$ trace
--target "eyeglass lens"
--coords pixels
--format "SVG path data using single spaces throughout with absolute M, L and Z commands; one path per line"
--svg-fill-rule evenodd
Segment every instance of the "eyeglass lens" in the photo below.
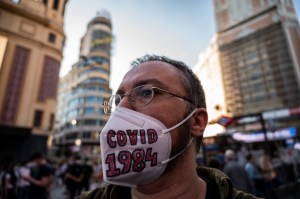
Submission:
M 146 105 L 151 102 L 151 101 L 153 97 L 153 91 L 152 86 L 139 86 L 139 87 L 134 88 L 130 96 L 131 98 L 131 105 L 136 106 L 142 106 Z
M 113 95 L 111 96 L 107 99 L 105 100 L 104 105 L 104 111 L 107 115 L 108 114 L 112 113 L 113 109 L 114 111 L 115 109 L 118 105 L 121 99 L 120 95 Z
M 152 86 L 148 85 L 142 85 L 144 86 L 140 86 L 133 89 L 129 95 L 128 98 L 130 104 L 135 107 L 144 106 L 150 103 L 153 98 L 154 94 L 154 92 Z M 110 113 L 119 105 L 121 98 L 121 96 L 117 94 L 115 95 L 113 95 L 107 99 L 104 103 L 104 109 L 105 113 L 109 114 Z

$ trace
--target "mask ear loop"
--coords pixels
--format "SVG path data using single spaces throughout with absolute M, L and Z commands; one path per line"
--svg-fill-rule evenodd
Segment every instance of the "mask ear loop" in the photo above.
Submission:
M 171 131 L 185 123 L 196 111 L 198 109 L 196 109 L 191 113 L 189 113 L 191 114 L 179 123 L 168 129 L 162 131 L 162 133 L 167 133 Z
M 168 159 L 161 162 L 160 161 L 160 165 L 163 165 L 171 161 L 180 155 L 189 147 L 192 142 L 194 137 L 192 137 L 189 143 L 187 144 L 189 145 L 185 145 L 187 146 L 178 153 L 172 157 Z

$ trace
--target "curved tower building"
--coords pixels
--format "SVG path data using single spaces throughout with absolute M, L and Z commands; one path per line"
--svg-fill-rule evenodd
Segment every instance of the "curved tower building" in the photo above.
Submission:
M 103 113 L 103 100 L 111 94 L 111 89 L 109 88 L 110 66 L 111 47 L 112 37 L 112 26 L 109 12 L 103 11 L 98 13 L 96 17 L 90 21 L 87 27 L 87 31 L 81 40 L 80 53 L 78 62 L 73 65 L 71 71 L 64 77 L 61 80 L 59 88 L 59 100 L 57 112 L 57 128 L 54 137 L 54 143 L 61 155 L 67 156 L 73 153 L 80 152 L 81 156 L 93 158 L 94 157 L 99 157 L 100 150 L 99 143 L 99 132 L 108 120 L 108 116 Z

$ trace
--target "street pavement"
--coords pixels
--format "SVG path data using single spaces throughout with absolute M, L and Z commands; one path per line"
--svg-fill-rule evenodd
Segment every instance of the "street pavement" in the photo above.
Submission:
M 50 192 L 50 195 L 49 199 L 66 199 L 68 198 L 66 194 L 66 190 L 64 185 L 61 185 L 57 186 L 53 185 Z

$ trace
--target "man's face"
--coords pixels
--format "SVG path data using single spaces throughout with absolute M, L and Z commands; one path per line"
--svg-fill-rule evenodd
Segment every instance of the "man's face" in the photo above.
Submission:
M 117 94 L 126 94 L 130 93 L 132 89 L 138 86 L 143 85 L 149 85 L 160 88 L 178 95 L 181 96 L 187 97 L 180 75 L 180 71 L 172 65 L 163 62 L 157 61 L 153 61 L 144 63 L 133 69 L 127 73 L 123 79 L 117 92 Z M 155 94 L 151 103 L 145 106 L 139 107 L 132 107 L 129 102 L 127 96 L 120 101 L 119 106 L 127 108 L 153 117 L 159 120 L 168 128 L 172 127 L 184 119 L 188 106 L 188 102 L 180 98 L 164 93 Z M 177 146 L 176 140 L 179 140 L 179 134 L 174 132 L 173 131 L 177 131 L 178 132 L 180 128 L 174 129 L 171 134 L 172 140 L 172 148 Z

